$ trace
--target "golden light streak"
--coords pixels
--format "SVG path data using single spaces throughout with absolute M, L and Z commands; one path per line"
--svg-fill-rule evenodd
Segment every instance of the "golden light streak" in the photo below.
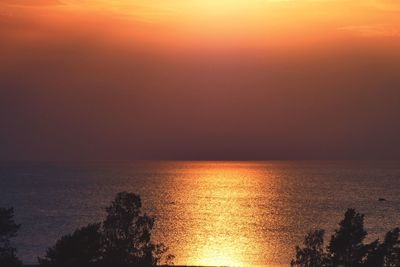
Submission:
M 183 176 L 185 182 L 181 184 L 180 194 L 175 197 L 177 202 L 184 201 L 193 202 L 180 212 L 191 218 L 188 222 L 197 222 L 197 224 L 187 227 L 180 232 L 185 242 L 181 242 L 177 249 L 181 254 L 181 261 L 176 264 L 186 264 L 202 266 L 244 266 L 250 252 L 260 256 L 266 254 L 273 260 L 275 249 L 261 240 L 266 233 L 254 231 L 251 225 L 262 223 L 255 220 L 255 211 L 250 199 L 260 197 L 271 200 L 278 197 L 277 192 L 272 188 L 278 188 L 277 182 L 274 178 L 274 172 L 266 176 L 266 172 L 257 168 L 257 163 L 244 165 L 240 163 L 225 163 L 209 164 L 189 162 L 186 169 L 194 172 L 188 173 L 183 170 L 182 177 L 178 178 L 181 182 Z M 263 188 L 258 185 L 262 181 L 268 180 L 271 188 Z M 273 227 L 279 223 L 271 217 L 266 222 Z M 254 262 L 261 262 L 266 259 L 253 259 Z M 202 223 L 201 218 L 207 218 L 207 223 Z M 266 212 L 276 212 L 267 208 Z M 254 168 L 243 168 L 250 165 Z

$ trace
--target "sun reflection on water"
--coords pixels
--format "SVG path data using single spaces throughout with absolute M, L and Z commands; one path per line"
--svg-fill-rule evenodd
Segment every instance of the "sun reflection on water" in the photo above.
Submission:
M 265 197 L 265 190 L 260 186 L 259 179 L 270 179 L 274 183 L 273 175 L 266 177 L 257 173 L 257 168 L 244 168 L 239 164 L 223 164 L 219 163 L 195 166 L 191 165 L 188 173 L 184 171 L 182 175 L 186 176 L 184 185 L 180 190 L 180 200 L 191 203 L 186 205 L 184 212 L 192 225 L 182 230 L 186 240 L 181 245 L 178 253 L 185 252 L 185 264 L 207 266 L 244 266 L 248 259 L 249 255 L 264 255 L 267 248 L 263 242 L 263 233 L 259 231 L 260 227 L 252 227 L 256 224 L 262 224 L 255 218 L 260 218 L 258 211 L 254 206 L 253 198 Z M 273 186 L 268 189 L 269 198 L 274 195 Z

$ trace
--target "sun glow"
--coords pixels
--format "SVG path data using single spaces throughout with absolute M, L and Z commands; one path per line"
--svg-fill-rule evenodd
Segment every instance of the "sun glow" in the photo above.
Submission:
M 63 31 L 74 31 L 78 29 L 101 33 L 106 39 L 125 44 L 131 42 L 145 42 L 157 44 L 179 45 L 185 47 L 244 47 L 249 46 L 266 47 L 297 46 L 345 39 L 351 36 L 366 37 L 386 36 L 398 38 L 400 30 L 400 20 L 396 12 L 400 6 L 391 1 L 364 1 L 360 2 L 329 0 L 301 0 L 297 1 L 257 0 L 217 0 L 213 1 L 193 0 L 155 0 L 151 1 L 105 0 L 90 0 L 86 1 L 70 0 L 38 0 L 39 5 L 24 5 L 25 1 L 0 3 L 0 11 L 9 16 L 3 16 L 2 20 L 30 19 L 35 20 L 29 24 L 36 25 L 40 22 L 43 28 L 51 27 L 56 28 L 64 27 Z

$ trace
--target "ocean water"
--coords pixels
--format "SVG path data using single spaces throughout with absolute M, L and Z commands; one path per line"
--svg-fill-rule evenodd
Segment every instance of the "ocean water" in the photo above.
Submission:
M 14 206 L 17 222 L 23 225 L 15 242 L 19 256 L 27 263 L 35 263 L 37 256 L 43 256 L 47 247 L 52 246 L 58 238 L 81 226 L 102 220 L 105 214 L 104 209 L 119 191 L 131 191 L 141 195 L 146 212 L 156 217 L 157 221 L 153 236 L 155 240 L 165 243 L 176 257 L 175 264 L 249 266 L 287 266 L 294 255 L 294 247 L 302 241 L 303 237 L 309 229 L 322 228 L 327 229 L 327 240 L 348 207 L 352 207 L 365 214 L 365 223 L 370 239 L 382 237 L 386 231 L 400 225 L 400 162 L 390 161 L 371 162 L 363 161 L 315 161 L 219 162 L 128 161 L 124 162 L 0 162 L 0 206 Z M 387 201 L 377 201 L 383 197 Z

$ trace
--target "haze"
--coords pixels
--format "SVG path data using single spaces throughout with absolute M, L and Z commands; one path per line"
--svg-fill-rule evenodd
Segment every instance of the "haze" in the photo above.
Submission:
M 8 160 L 149 159 L 205 159 L 209 160 L 298 159 L 400 159 L 400 89 L 400 3 L 396 0 L 372 0 L 358 1 L 336 0 L 261 1 L 219 0 L 210 1 L 192 0 L 156 0 L 148 1 L 86 0 L 0 0 L 0 158 Z

